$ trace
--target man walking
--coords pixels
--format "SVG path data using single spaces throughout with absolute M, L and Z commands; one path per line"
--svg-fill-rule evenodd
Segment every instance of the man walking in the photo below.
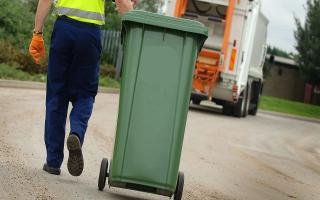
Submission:
M 67 166 L 71 175 L 76 176 L 80 176 L 83 170 L 84 166 L 82 151 L 82 146 L 98 88 L 99 72 L 99 62 L 101 49 L 100 34 L 100 26 L 104 24 L 105 20 L 104 5 L 104 0 L 39 0 L 36 15 L 34 32 L 29 51 L 38 64 L 45 56 L 45 52 L 43 36 L 43 30 L 44 24 L 53 4 L 54 7 L 53 12 L 57 17 L 52 34 L 49 58 L 46 100 L 45 139 L 47 154 L 46 162 L 42 169 L 51 174 L 60 175 L 61 171 L 60 168 L 62 164 L 64 156 L 64 144 L 66 120 L 69 102 L 71 102 L 73 107 L 69 117 L 71 130 L 67 140 L 67 147 L 69 151 L 69 156 Z M 133 9 L 131 1 L 125 0 L 116 0 L 117 9 L 120 15 Z

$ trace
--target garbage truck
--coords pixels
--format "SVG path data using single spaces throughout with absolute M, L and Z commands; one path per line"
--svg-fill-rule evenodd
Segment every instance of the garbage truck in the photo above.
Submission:
M 227 115 L 233 115 L 236 117 L 245 117 L 249 114 L 256 116 L 263 86 L 263 68 L 266 55 L 267 45 L 266 46 L 267 34 L 268 20 L 261 11 L 261 0 L 167 0 L 165 4 L 164 14 L 166 15 L 196 20 L 206 25 L 209 29 L 209 36 L 202 50 L 197 59 L 195 66 L 195 72 L 193 78 L 193 87 L 190 99 L 192 103 L 198 105 L 205 100 L 209 100 L 223 107 L 223 113 Z

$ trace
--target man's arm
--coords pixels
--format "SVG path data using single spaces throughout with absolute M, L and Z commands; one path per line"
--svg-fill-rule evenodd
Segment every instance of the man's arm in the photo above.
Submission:
M 46 19 L 50 12 L 52 4 L 52 0 L 39 0 L 37 9 L 36 13 L 35 22 L 35 26 L 34 30 L 37 31 L 42 32 L 43 30 L 44 24 Z
M 52 4 L 52 0 L 39 0 L 35 19 L 35 25 L 33 37 L 29 47 L 29 52 L 32 57 L 33 57 L 37 64 L 40 64 L 40 58 L 45 60 L 45 49 L 43 37 L 43 34 L 42 34 L 45 21 L 50 12 L 50 11 Z

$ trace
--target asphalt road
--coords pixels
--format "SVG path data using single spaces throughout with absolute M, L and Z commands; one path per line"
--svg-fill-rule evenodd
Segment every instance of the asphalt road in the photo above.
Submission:
M 194 200 L 287 200 L 297 199 L 302 200 L 320 200 L 320 124 L 279 117 L 260 113 L 255 117 L 240 119 L 221 115 L 217 109 L 205 107 L 192 107 L 189 113 L 180 169 L 185 173 L 186 179 L 183 199 Z M 41 169 L 45 159 L 45 149 L 43 139 L 45 102 L 45 91 L 39 90 L 0 88 L 0 199 L 57 199 L 61 200 L 82 199 L 101 199 L 122 200 L 169 199 L 165 197 L 120 189 L 111 188 L 101 192 L 97 190 L 97 182 L 101 159 L 104 157 L 111 158 L 112 154 L 119 96 L 115 94 L 98 94 L 92 118 L 83 149 L 85 158 L 85 170 L 81 177 L 76 178 L 69 175 L 64 161 L 61 176 L 53 176 L 45 173 Z

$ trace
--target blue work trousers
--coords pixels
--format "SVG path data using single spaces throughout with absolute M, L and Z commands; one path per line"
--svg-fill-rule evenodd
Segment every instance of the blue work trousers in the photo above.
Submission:
M 72 110 L 70 114 L 70 133 L 77 134 L 82 144 L 83 144 L 85 134 L 92 111 L 95 98 L 98 89 L 99 75 L 99 64 L 101 49 L 100 28 L 92 24 L 85 23 L 76 21 L 66 17 L 59 17 L 55 23 L 52 34 L 49 58 L 47 86 L 46 105 L 45 134 L 45 141 L 47 153 L 47 164 L 51 167 L 60 168 L 64 157 L 64 147 L 66 119 L 67 115 L 69 102 L 72 102 Z

